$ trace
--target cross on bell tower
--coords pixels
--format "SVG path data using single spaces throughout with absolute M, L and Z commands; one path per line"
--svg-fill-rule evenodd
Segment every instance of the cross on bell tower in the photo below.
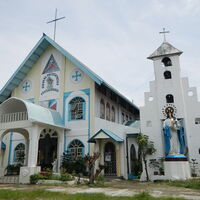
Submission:
M 164 30 L 158 33 L 163 34 L 164 38 L 164 42 L 166 42 L 166 35 L 164 34 L 169 33 L 171 32 L 165 30 L 165 28 L 162 29 Z

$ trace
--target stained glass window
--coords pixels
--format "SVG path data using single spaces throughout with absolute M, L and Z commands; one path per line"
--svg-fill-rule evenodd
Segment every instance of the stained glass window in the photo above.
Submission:
M 69 107 L 70 112 L 69 114 L 70 120 L 77 120 L 84 119 L 84 110 L 85 102 L 83 98 L 79 97 L 76 97 L 72 99 L 69 104 L 70 106 L 69 105 L 70 109 Z
M 108 102 L 106 105 L 106 120 L 110 120 L 110 104 Z
M 25 145 L 22 143 L 18 144 L 15 148 L 14 153 L 14 160 L 13 158 L 14 163 L 21 164 L 23 165 L 24 164 L 25 156 Z
M 111 121 L 114 122 L 115 122 L 115 110 L 114 106 L 112 106 L 111 113 Z
M 79 140 L 76 139 L 74 140 L 69 144 L 68 149 L 68 153 L 71 155 L 72 159 L 75 159 L 84 157 L 84 147 L 83 143 Z
M 101 99 L 100 104 L 100 118 L 105 119 L 105 104 L 103 99 Z

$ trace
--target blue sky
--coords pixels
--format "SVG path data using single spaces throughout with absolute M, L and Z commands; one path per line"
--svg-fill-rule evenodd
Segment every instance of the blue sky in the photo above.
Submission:
M 57 31 L 56 40 L 59 44 L 94 71 L 114 87 L 131 100 L 133 99 L 134 103 L 139 106 L 143 105 L 144 101 L 144 92 L 149 90 L 149 81 L 154 80 L 153 64 L 152 61 L 145 59 L 162 43 L 163 37 L 158 33 L 164 27 L 171 32 L 167 36 L 167 41 L 185 53 L 181 55 L 181 62 L 182 76 L 188 76 L 190 85 L 200 87 L 199 69 L 200 65 L 200 42 L 199 38 L 200 32 L 200 0 L 55 0 L 28 0 L 0 0 L 0 17 L 1 21 L 0 32 L 0 56 L 2 73 L 0 73 L 0 89 L 14 72 L 42 35 L 43 32 L 53 38 L 53 24 L 46 24 L 46 22 L 54 18 L 55 8 L 58 8 L 58 16 L 64 16 L 67 18 L 57 23 Z

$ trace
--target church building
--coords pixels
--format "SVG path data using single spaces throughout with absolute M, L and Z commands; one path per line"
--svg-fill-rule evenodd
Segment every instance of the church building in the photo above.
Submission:
M 98 162 L 107 166 L 103 173 L 108 176 L 114 176 L 128 178 L 128 176 L 134 175 L 134 161 L 137 151 L 136 138 L 138 133 L 140 133 L 139 112 L 139 108 L 130 101 L 82 63 L 74 57 L 45 34 L 41 38 L 0 92 L 0 177 L 6 176 L 7 170 L 7 166 L 21 164 L 19 179 L 19 183 L 29 183 L 29 176 L 46 168 L 52 168 L 52 163 L 54 163 L 55 171 L 59 172 L 60 169 L 61 157 L 65 151 L 73 157 L 83 157 L 94 152 L 100 152 L 101 156 Z M 194 89 L 190 89 L 194 95 L 189 97 L 192 101 L 196 94 Z M 149 119 L 154 127 L 154 122 L 149 113 Z M 195 120 L 199 120 L 197 114 Z M 177 110 L 179 113 L 179 108 L 177 105 Z M 186 80 L 183 84 L 187 85 Z M 153 92 L 150 96 L 154 97 Z M 175 93 L 173 98 L 176 100 Z
M 17 165 L 22 165 L 17 182 L 22 183 L 29 183 L 29 176 L 51 167 L 56 173 L 60 171 L 62 153 L 67 153 L 73 158 L 83 158 L 87 153 L 91 155 L 95 152 L 100 152 L 100 157 L 96 165 L 97 169 L 100 164 L 106 166 L 102 173 L 106 176 L 129 178 L 133 178 L 137 175 L 139 167 L 138 163 L 139 157 L 139 152 L 136 140 L 139 133 L 149 136 L 149 140 L 154 142 L 156 152 L 147 158 L 149 175 L 151 180 L 166 180 L 187 179 L 191 177 L 190 160 L 200 163 L 199 129 L 200 125 L 200 104 L 197 98 L 197 91 L 195 87 L 189 87 L 188 78 L 181 78 L 181 73 L 179 58 L 182 52 L 164 40 L 160 47 L 147 58 L 153 61 L 154 67 L 155 80 L 150 82 L 150 91 L 145 93 L 145 105 L 140 109 L 115 89 L 45 34 L 41 38 L 0 92 L 0 182 L 8 173 L 8 166 Z M 141 180 L 145 180 L 144 171 L 141 176 Z

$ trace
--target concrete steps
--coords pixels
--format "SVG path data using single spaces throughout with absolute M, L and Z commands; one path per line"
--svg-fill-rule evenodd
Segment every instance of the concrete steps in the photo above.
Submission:
M 18 184 L 19 182 L 19 176 L 2 176 L 4 177 L 0 177 L 0 184 Z

